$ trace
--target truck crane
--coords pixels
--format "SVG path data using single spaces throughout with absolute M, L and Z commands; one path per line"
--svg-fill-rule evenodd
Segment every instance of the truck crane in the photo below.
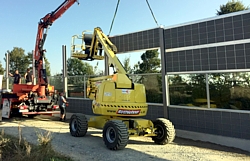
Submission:
M 116 55 L 117 48 L 102 31 L 99 27 L 94 29 L 93 35 L 86 32 L 83 32 L 81 36 L 74 35 L 72 38 L 71 53 L 71 57 L 77 58 L 81 60 L 103 60 L 105 55 L 108 57 L 109 66 L 114 68 L 114 74 L 106 76 L 92 78 L 88 78 L 87 95 L 92 101 L 92 109 L 95 116 L 91 116 L 88 120 L 84 114 L 76 113 L 71 116 L 69 126 L 70 132 L 72 136 L 77 137 L 85 136 L 89 127 L 103 129 L 103 139 L 105 144 L 108 149 L 113 150 L 124 149 L 128 143 L 129 137 L 136 136 L 146 136 L 151 137 L 155 143 L 164 145 L 173 141 L 175 137 L 175 130 L 173 124 L 168 120 L 164 118 L 159 118 L 153 121 L 141 118 L 147 114 L 148 106 L 146 102 L 146 94 L 144 85 L 142 84 L 133 83 L 125 71 L 123 66 Z M 75 39 L 81 39 L 82 43 L 81 45 L 75 45 Z
M 32 117 L 38 114 L 50 114 L 57 113 L 54 111 L 58 108 L 57 101 L 57 94 L 55 91 L 54 86 L 49 85 L 46 73 L 45 64 L 45 54 L 46 50 L 43 47 L 47 36 L 48 30 L 55 20 L 62 16 L 62 14 L 66 12 L 75 2 L 80 3 L 76 0 L 65 0 L 60 6 L 50 13 L 41 18 L 38 24 L 38 29 L 36 39 L 34 54 L 33 56 L 35 60 L 35 67 L 38 79 L 37 85 L 15 84 L 13 86 L 12 93 L 7 93 L 3 94 L 2 99 L 2 103 L 7 100 L 10 109 L 10 113 L 18 113 L 25 114 Z

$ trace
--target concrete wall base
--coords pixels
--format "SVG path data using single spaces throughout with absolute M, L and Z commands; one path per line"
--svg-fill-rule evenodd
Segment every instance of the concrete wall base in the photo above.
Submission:
M 182 130 L 177 130 L 176 128 L 176 136 L 183 138 L 194 140 L 202 141 L 207 142 L 213 143 L 225 146 L 237 148 L 250 152 L 250 140 L 241 139 L 229 137 L 214 135 L 202 133 L 188 131 Z

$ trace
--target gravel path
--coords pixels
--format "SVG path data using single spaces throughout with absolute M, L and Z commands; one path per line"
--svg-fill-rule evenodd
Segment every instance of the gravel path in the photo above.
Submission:
M 129 143 L 124 150 L 114 151 L 108 150 L 104 144 L 102 138 L 102 131 L 94 128 L 89 128 L 87 135 L 84 137 L 77 138 L 70 135 L 69 130 L 69 126 L 67 122 L 63 122 L 55 121 L 59 118 L 51 117 L 42 116 L 32 119 L 24 118 L 16 118 L 9 120 L 3 120 L 0 130 L 4 128 L 5 133 L 17 136 L 18 134 L 18 126 L 22 126 L 22 136 L 28 141 L 32 143 L 37 143 L 37 132 L 51 131 L 53 137 L 52 144 L 56 151 L 69 156 L 78 161 L 86 161 L 90 160 L 97 161 L 131 161 L 139 160 L 154 161 L 209 161 L 250 161 L 250 153 L 242 151 L 238 149 L 230 148 L 208 143 L 200 142 L 178 138 L 177 137 L 173 143 L 166 145 L 157 145 L 152 142 L 151 138 L 143 137 L 131 137 Z

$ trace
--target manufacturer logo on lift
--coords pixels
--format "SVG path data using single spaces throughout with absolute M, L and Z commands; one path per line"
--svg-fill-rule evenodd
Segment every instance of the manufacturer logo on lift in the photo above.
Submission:
M 119 109 L 117 112 L 117 114 L 130 115 L 138 115 L 140 112 L 140 110 L 129 110 Z

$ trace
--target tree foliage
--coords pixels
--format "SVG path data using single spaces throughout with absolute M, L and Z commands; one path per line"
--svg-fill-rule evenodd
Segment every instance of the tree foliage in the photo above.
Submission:
M 141 57 L 142 62 L 137 62 L 139 63 L 134 66 L 134 73 L 138 74 L 147 73 L 159 73 L 161 65 L 161 62 L 159 58 L 158 59 L 159 54 L 158 49 L 155 50 L 149 50 L 142 54 Z
M 94 74 L 93 67 L 88 63 L 87 63 L 75 58 L 69 58 L 67 61 L 67 71 L 69 76 L 84 75 L 92 75 Z
M 73 96 L 83 97 L 84 93 L 84 85 L 86 85 L 86 82 L 84 82 L 84 77 L 86 78 L 85 81 L 88 79 L 83 75 L 94 75 L 94 71 L 93 67 L 88 63 L 78 59 L 74 58 L 69 58 L 67 61 L 67 72 L 69 77 L 68 78 L 68 88 L 69 96 Z M 98 63 L 95 67 L 96 70 L 97 69 Z M 76 76 L 78 77 L 73 77 Z M 95 73 L 96 71 L 95 69 Z
M 217 11 L 217 15 L 221 15 L 230 13 L 240 11 L 249 9 L 249 7 L 244 6 L 244 5 L 241 1 L 237 1 L 231 0 L 233 1 L 229 1 L 224 5 L 220 5 L 220 9 L 218 10 Z
M 158 103 L 162 103 L 163 102 L 162 99 L 161 84 L 158 83 L 159 77 L 158 75 L 149 75 L 145 74 L 147 75 L 134 75 L 132 79 L 135 82 L 144 84 L 144 85 L 146 89 L 146 98 L 148 102 Z M 157 49 L 155 50 L 149 50 L 142 54 L 141 57 L 141 62 L 139 62 L 134 66 L 133 73 L 136 74 L 155 73 L 160 73 L 161 63 L 158 50 Z
M 125 70 L 127 73 L 127 74 L 131 74 L 132 73 L 132 69 L 130 65 L 130 57 L 125 57 L 125 59 L 123 61 L 123 66 Z
M 47 58 L 43 59 L 45 60 L 45 64 L 46 72 L 47 76 L 51 76 L 50 65 L 50 64 Z
M 4 69 L 2 64 L 0 60 L 0 74 L 3 75 L 4 73 Z
M 14 47 L 13 50 L 9 51 L 9 49 L 6 54 L 9 54 L 9 60 L 10 60 L 9 64 L 9 68 L 11 73 L 14 73 L 16 69 L 18 69 L 20 74 L 24 74 L 29 66 L 29 59 L 27 55 L 25 54 L 25 50 L 23 49 L 18 47 Z M 6 63 L 6 58 L 4 58 L 4 59 Z

